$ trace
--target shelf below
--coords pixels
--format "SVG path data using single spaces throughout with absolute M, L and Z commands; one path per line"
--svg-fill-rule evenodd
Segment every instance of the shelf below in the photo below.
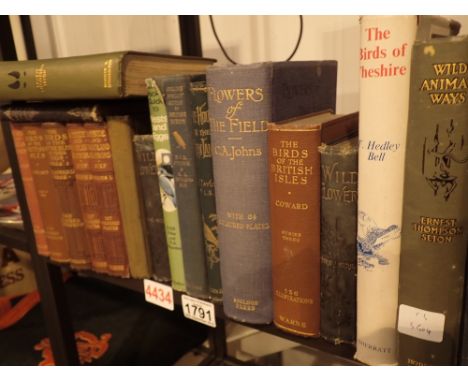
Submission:
M 348 344 L 335 345 L 320 338 L 309 338 L 297 336 L 283 331 L 272 324 L 266 325 L 251 324 L 232 320 L 225 316 L 222 304 L 215 304 L 216 317 L 220 319 L 228 319 L 235 323 L 255 329 L 288 340 L 295 342 L 303 346 L 321 351 L 335 356 L 339 358 L 346 359 L 349 363 L 357 365 L 364 365 L 353 359 L 355 351 L 355 347 Z M 92 272 L 79 272 L 79 274 L 87 277 L 91 277 L 117 286 L 135 291 L 140 293 L 144 293 L 143 281 L 135 279 L 128 279 L 113 277 Z M 174 291 L 174 304 L 181 306 L 181 297 L 183 293 Z
M 10 228 L 2 226 L 0 226 L 0 244 L 17 249 L 24 251 L 29 251 L 28 241 L 24 230 L 14 228 Z
M 304 346 L 324 352 L 346 360 L 357 365 L 362 365 L 361 363 L 353 359 L 355 350 L 354 346 L 346 344 L 335 345 L 326 341 L 321 338 L 306 338 L 287 333 L 277 328 L 273 324 L 267 325 L 258 325 L 235 321 L 230 319 L 224 315 L 222 304 L 215 304 L 216 310 L 216 316 L 221 319 L 228 319 L 239 324 L 295 342 Z M 89 271 L 81 271 L 77 274 L 87 277 L 91 277 L 116 286 L 135 291 L 139 293 L 144 293 L 143 281 L 136 279 L 128 279 L 109 276 L 96 273 Z M 29 251 L 27 238 L 24 231 L 12 228 L 0 227 L 0 244 L 4 245 L 25 251 Z M 181 305 L 181 297 L 183 293 L 174 291 L 174 301 L 176 305 Z M 49 260 L 50 263 L 59 266 L 64 266 L 56 263 Z

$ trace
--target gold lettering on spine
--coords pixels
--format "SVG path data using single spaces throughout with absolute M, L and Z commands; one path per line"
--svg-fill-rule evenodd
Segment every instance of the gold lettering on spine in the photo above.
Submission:
M 429 364 L 422 362 L 409 358 L 407 360 L 408 365 L 413 366 L 430 366 Z
M 104 61 L 103 70 L 103 87 L 106 88 L 112 88 L 112 76 L 113 60 L 109 59 Z
M 257 217 L 256 213 L 247 213 L 231 211 L 228 211 L 224 217 L 218 217 L 218 224 L 228 228 L 234 229 L 245 230 L 267 230 L 271 227 L 268 222 L 257 222 Z
M 352 186 L 357 184 L 358 175 L 357 172 L 351 171 L 341 171 L 339 168 L 339 162 L 335 162 L 330 165 L 322 165 L 321 168 L 323 176 L 321 196 L 323 200 L 332 200 L 348 204 L 357 202 L 357 190 Z
M 315 300 L 309 297 L 305 297 L 299 296 L 299 291 L 295 290 L 287 289 L 282 290 L 284 291 L 276 290 L 275 291 L 275 296 L 283 300 L 285 300 L 293 303 L 309 305 L 313 305 Z
M 412 224 L 413 231 L 420 233 L 420 240 L 433 243 L 440 244 L 452 243 L 457 237 L 463 235 L 463 227 L 457 225 L 457 219 L 452 219 L 421 216 L 420 217 L 419 221 Z
M 237 309 L 247 311 L 256 311 L 257 308 L 259 304 L 259 300 L 253 300 L 238 298 L 233 298 L 233 302 L 236 308 Z
M 280 140 L 280 148 L 276 147 L 272 148 L 273 162 L 271 165 L 271 171 L 273 175 L 273 181 L 280 184 L 299 185 L 307 185 L 308 180 L 313 173 L 313 167 L 305 164 L 305 160 L 309 158 L 309 153 L 308 149 L 299 149 L 299 141 L 287 140 Z M 275 203 L 278 207 L 282 207 L 300 209 L 308 209 L 307 204 L 301 204 L 300 206 L 292 207 L 283 204 L 289 202 L 276 201 Z
M 468 87 L 467 80 L 468 64 L 465 62 L 449 62 L 447 63 L 437 63 L 433 64 L 434 75 L 437 77 L 433 78 L 424 79 L 419 88 L 419 91 L 427 93 L 429 96 L 432 104 L 443 105 L 457 105 L 466 103 Z
M 212 87 L 208 87 L 208 97 L 212 100 L 219 104 L 223 103 L 227 101 L 248 101 L 256 103 L 262 102 L 264 98 L 263 89 L 261 88 L 240 88 L 220 89 L 216 89 Z
M 228 140 L 238 144 L 226 145 L 217 145 L 212 148 L 214 155 L 224 157 L 232 160 L 249 157 L 255 158 L 263 155 L 261 147 L 250 147 L 240 144 L 243 139 L 242 135 L 246 134 L 265 133 L 268 129 L 268 121 L 262 120 L 246 120 L 238 117 L 239 112 L 241 111 L 250 103 L 258 104 L 264 101 L 264 90 L 261 88 L 240 88 L 218 89 L 211 87 L 207 87 L 207 93 L 209 99 L 219 104 L 228 103 L 225 114 L 223 119 L 218 119 L 211 117 L 209 119 L 212 132 L 229 134 Z M 201 111 L 197 111 L 197 118 L 205 118 L 206 114 L 200 114 Z M 206 148 L 202 146 L 196 149 L 201 150 Z
M 207 103 L 206 102 L 201 105 L 195 107 L 195 109 L 193 113 L 193 119 L 194 123 L 198 125 L 202 125 L 209 122 L 209 119 L 207 107 Z
M 47 71 L 43 63 L 40 67 L 35 69 L 35 87 L 40 90 L 41 93 L 44 93 L 47 86 Z
M 280 314 L 279 316 L 279 320 L 283 323 L 290 326 L 298 328 L 305 329 L 308 327 L 306 322 L 295 319 L 290 318 L 286 317 L 285 316 Z M 284 327 L 282 325 L 278 325 L 286 329 L 291 330 L 288 326 Z M 302 332 L 298 332 L 298 334 L 303 334 Z

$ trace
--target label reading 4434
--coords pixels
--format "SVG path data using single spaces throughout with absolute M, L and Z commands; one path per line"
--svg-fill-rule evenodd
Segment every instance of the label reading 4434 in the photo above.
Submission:
M 202 300 L 185 295 L 182 295 L 182 305 L 183 313 L 185 317 L 214 328 L 215 326 L 216 328 L 215 309 L 213 303 Z
M 166 309 L 173 311 L 174 309 L 173 288 L 167 285 L 162 284 L 152 280 L 144 279 L 144 292 L 146 301 L 150 303 L 154 304 Z

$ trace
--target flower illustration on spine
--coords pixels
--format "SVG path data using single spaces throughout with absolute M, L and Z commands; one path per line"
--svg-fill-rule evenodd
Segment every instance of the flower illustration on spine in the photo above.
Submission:
M 385 228 L 378 227 L 374 220 L 363 211 L 359 211 L 358 216 L 358 235 L 357 240 L 358 262 L 358 266 L 361 266 L 368 270 L 375 268 L 375 262 L 380 265 L 388 265 L 389 263 L 388 259 L 383 256 L 378 252 L 390 241 L 400 237 L 400 228 L 396 225 L 391 225 Z

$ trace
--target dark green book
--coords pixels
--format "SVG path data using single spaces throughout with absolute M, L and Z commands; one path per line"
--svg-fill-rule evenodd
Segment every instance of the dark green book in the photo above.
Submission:
M 173 170 L 181 239 L 186 288 L 188 294 L 199 298 L 209 298 L 205 250 L 200 200 L 198 186 L 198 180 L 195 162 L 194 125 L 192 114 L 191 77 L 187 75 L 171 76 L 156 77 L 155 79 L 164 99 L 168 121 L 168 129 L 173 160 Z
M 411 71 L 410 100 L 404 185 L 401 257 L 400 268 L 398 329 L 399 335 L 399 364 L 404 365 L 453 365 L 457 363 L 460 345 L 466 254 L 468 239 L 468 107 L 467 103 L 468 61 L 468 36 L 436 39 L 429 42 L 416 43 L 413 48 Z
M 167 250 L 167 244 L 165 236 L 164 221 L 161 202 L 161 198 L 159 190 L 159 183 L 155 155 L 154 140 L 152 135 L 134 135 L 133 140 L 139 184 L 139 190 L 142 196 L 142 200 L 144 207 L 145 231 L 148 241 L 152 262 L 153 276 L 156 280 L 165 282 L 170 280 L 170 275 L 169 260 Z
M 460 364 L 464 366 L 468 366 L 468 281 L 465 275 L 465 295 L 464 300 L 463 323 L 463 330 L 462 339 L 460 360 Z M 468 261 L 467 263 L 467 270 L 464 272 L 466 276 L 468 273 Z M 467 256 L 468 254 L 468 248 L 467 250 Z
M 198 184 L 203 224 L 203 229 L 209 290 L 210 296 L 213 301 L 222 301 L 222 287 L 220 271 L 220 259 L 218 243 L 217 226 L 217 219 L 215 197 L 211 143 L 207 95 L 207 89 L 205 76 L 196 76 L 191 83 L 191 89 L 193 121 L 194 144 L 195 148 L 195 161 L 198 178 Z
M 336 344 L 343 343 L 354 343 L 356 338 L 356 272 L 357 201 L 358 163 L 358 150 L 357 137 L 334 144 L 323 144 L 318 148 L 321 155 L 321 235 L 320 239 L 321 255 L 321 294 L 320 335 L 327 340 Z

